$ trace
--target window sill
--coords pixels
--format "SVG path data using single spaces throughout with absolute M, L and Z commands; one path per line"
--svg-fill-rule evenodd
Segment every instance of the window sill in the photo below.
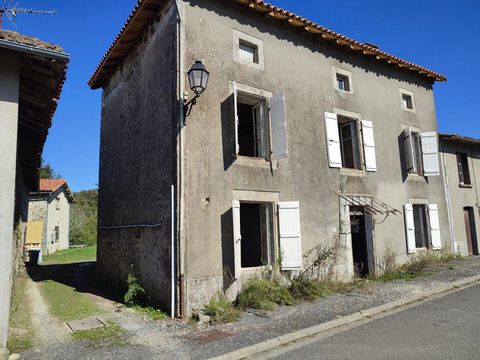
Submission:
M 473 188 L 473 185 L 471 184 L 466 184 L 460 183 L 459 186 L 461 188 Z
M 343 94 L 353 94 L 354 92 L 350 90 L 349 91 L 340 89 L 336 87 L 335 90 L 340 93 Z
M 269 169 L 271 168 L 271 162 L 263 158 L 258 158 L 243 156 L 239 155 L 235 161 L 236 165 L 253 167 Z
M 416 174 L 409 173 L 407 179 L 413 181 L 422 182 L 426 182 L 425 177 L 420 175 Z
M 415 115 L 416 111 L 415 108 L 411 109 L 406 108 L 402 106 L 402 110 L 406 112 L 414 113 Z
M 367 173 L 363 170 L 346 168 L 341 168 L 340 170 L 340 174 L 342 175 L 356 177 L 367 177 Z

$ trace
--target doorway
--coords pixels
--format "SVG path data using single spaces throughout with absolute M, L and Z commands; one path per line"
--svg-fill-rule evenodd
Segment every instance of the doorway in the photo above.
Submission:
M 464 207 L 464 215 L 466 234 L 468 251 L 468 255 L 479 255 L 478 244 L 476 232 L 475 220 L 474 215 L 474 211 L 472 207 Z
M 366 212 L 363 207 L 350 207 L 350 219 L 352 250 L 355 275 L 362 277 L 366 277 L 374 273 L 373 248 L 373 224 L 371 215 Z

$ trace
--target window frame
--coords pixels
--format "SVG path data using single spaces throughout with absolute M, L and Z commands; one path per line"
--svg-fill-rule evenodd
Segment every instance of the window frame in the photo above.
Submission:
M 265 67 L 264 54 L 264 48 L 262 40 L 238 30 L 234 28 L 233 33 L 233 58 L 235 62 L 255 69 L 263 71 Z M 240 47 L 242 43 L 245 45 L 253 47 L 255 50 L 256 56 L 254 55 L 254 62 L 248 62 L 241 59 L 240 52 Z
M 333 85 L 334 89 L 338 91 L 340 93 L 352 94 L 354 93 L 353 82 L 352 74 L 350 71 L 333 66 L 332 65 Z M 341 89 L 338 85 L 338 78 L 340 77 L 344 79 L 344 84 L 346 85 L 346 89 Z
M 401 88 L 399 88 L 400 100 L 400 105 L 402 110 L 409 112 L 416 113 L 416 108 L 414 94 L 412 91 Z M 404 100 L 404 96 L 409 97 L 409 98 L 411 102 L 411 108 L 405 105 Z
M 364 147 L 361 130 L 361 122 L 359 114 L 355 114 L 347 112 L 339 112 L 335 110 L 337 116 L 339 137 L 341 154 L 342 164 L 341 170 L 348 171 L 352 171 L 365 172 L 365 160 Z M 341 128 L 346 126 L 347 124 L 354 125 L 355 133 L 351 136 L 352 141 L 352 145 L 355 150 L 356 154 L 354 156 L 354 163 L 355 167 L 346 167 L 345 164 L 344 141 L 342 131 L 341 133 Z
M 469 159 L 468 153 L 462 152 L 458 152 L 456 153 L 457 159 L 457 163 L 459 179 L 459 183 L 460 187 L 470 187 L 472 186 L 470 173 L 470 164 L 469 166 L 468 157 Z M 468 179 L 468 182 L 465 180 Z

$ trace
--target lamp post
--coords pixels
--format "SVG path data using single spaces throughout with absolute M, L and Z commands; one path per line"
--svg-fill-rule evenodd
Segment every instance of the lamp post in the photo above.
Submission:
M 196 95 L 189 101 L 184 100 L 184 119 L 189 116 L 193 106 L 195 105 L 198 98 L 205 90 L 207 86 L 209 77 L 209 73 L 201 60 L 197 60 L 192 66 L 188 72 L 188 76 L 189 84 L 191 89 Z

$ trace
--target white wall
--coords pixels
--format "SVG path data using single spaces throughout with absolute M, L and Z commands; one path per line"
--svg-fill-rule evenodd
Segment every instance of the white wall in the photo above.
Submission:
M 46 232 L 47 254 L 51 254 L 59 250 L 65 249 L 69 249 L 70 216 L 70 205 L 64 190 L 62 190 L 52 195 L 49 200 L 47 213 Z M 59 234 L 60 236 L 58 241 L 55 240 L 55 227 L 59 226 Z M 57 197 L 59 199 L 58 208 L 57 207 Z

